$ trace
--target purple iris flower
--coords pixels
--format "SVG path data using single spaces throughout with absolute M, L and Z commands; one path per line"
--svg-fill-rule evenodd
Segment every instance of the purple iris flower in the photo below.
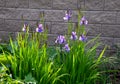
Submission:
M 23 32 L 26 32 L 28 27 L 28 24 L 26 23 L 24 23 L 24 25 L 22 29 Z
M 70 19 L 72 16 L 72 14 L 70 10 L 67 10 L 65 13 L 65 17 L 62 18 L 66 21 L 70 20 Z
M 87 25 L 88 23 L 87 19 L 83 16 L 81 19 L 80 25 Z
M 66 36 L 59 35 L 56 40 L 55 43 L 64 44 L 66 42 L 65 37 Z
M 40 23 L 36 29 L 36 32 L 43 32 L 43 25 L 41 24 Z
M 84 37 L 83 33 L 79 38 L 80 41 L 86 41 L 87 39 L 85 35 Z
M 73 40 L 76 40 L 78 38 L 76 34 L 76 32 L 72 32 L 72 34 L 70 38 Z
M 70 50 L 70 48 L 68 44 L 65 44 L 64 48 L 68 53 Z

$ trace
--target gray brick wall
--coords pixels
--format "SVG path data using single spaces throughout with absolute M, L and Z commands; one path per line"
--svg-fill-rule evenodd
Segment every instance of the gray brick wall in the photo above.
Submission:
M 115 44 L 120 43 L 120 1 L 118 0 L 0 0 L 0 41 L 2 42 L 7 41 L 9 37 L 7 36 L 11 35 L 14 37 L 16 32 L 21 31 L 22 26 L 23 22 L 22 18 L 23 16 L 24 20 L 30 24 L 31 30 L 35 30 L 37 22 L 38 22 L 40 18 L 40 14 L 44 13 L 45 22 L 45 26 L 48 26 L 49 32 L 49 39 L 52 40 L 48 43 L 53 44 L 54 44 L 54 41 L 57 35 L 60 34 L 65 34 L 67 30 L 67 24 L 63 19 L 65 10 L 67 9 L 71 9 L 73 12 L 72 21 L 74 26 L 74 28 L 77 21 L 77 9 L 81 9 L 87 18 L 89 22 L 89 25 L 85 27 L 88 32 L 88 35 L 91 37 L 98 36 L 96 35 L 101 34 L 101 36 L 100 38 L 103 43 L 107 45 L 111 46 L 111 48 L 108 49 L 112 50 L 113 49 L 112 46 Z

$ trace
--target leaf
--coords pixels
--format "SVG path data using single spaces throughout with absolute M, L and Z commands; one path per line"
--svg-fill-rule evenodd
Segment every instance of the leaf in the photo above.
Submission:
M 24 81 L 27 82 L 37 82 L 34 77 L 33 78 L 31 73 L 30 73 L 26 76 L 25 77 Z
M 100 55 L 97 60 L 96 64 L 99 64 L 100 61 L 103 56 L 104 53 L 106 49 L 106 46 L 102 51 Z

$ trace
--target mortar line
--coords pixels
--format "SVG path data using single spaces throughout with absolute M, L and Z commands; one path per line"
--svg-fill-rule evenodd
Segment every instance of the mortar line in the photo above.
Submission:
M 30 8 L 29 4 L 31 4 L 29 2 L 31 1 L 29 0 L 28 1 L 28 8 Z
M 42 10 L 47 11 L 52 11 L 50 10 L 55 11 L 57 10 L 64 11 L 67 9 L 48 9 L 40 8 L 42 9 L 38 8 L 25 8 L 19 7 L 21 8 L 15 8 L 11 7 L 7 8 L 0 7 L 0 9 L 11 9 L 24 10 L 35 10 L 44 11 Z M 88 12 L 92 11 L 90 12 L 94 11 L 98 12 L 99 11 L 103 11 L 104 12 L 104 10 L 84 10 L 85 12 L 89 11 Z M 105 10 L 105 11 L 110 12 L 120 12 L 120 10 Z M 77 9 L 76 9 L 72 9 L 70 10 L 77 11 Z M 81 12 L 83 12 L 82 10 Z
M 103 0 L 103 11 L 105 11 L 105 0 Z

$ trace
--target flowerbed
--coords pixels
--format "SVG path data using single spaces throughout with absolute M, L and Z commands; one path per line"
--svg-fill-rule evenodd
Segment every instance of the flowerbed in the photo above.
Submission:
M 24 83 L 43 84 L 96 84 L 98 83 L 103 84 L 107 84 L 108 82 L 109 76 L 108 76 L 104 74 L 110 70 L 103 69 L 105 68 L 101 66 L 103 65 L 110 62 L 109 59 L 113 60 L 113 59 L 105 57 L 103 57 L 106 47 L 103 50 L 98 57 L 96 50 L 100 43 L 96 40 L 99 38 L 99 35 L 93 39 L 88 41 L 87 38 L 84 26 L 88 24 L 87 20 L 83 15 L 82 18 L 79 12 L 78 21 L 78 27 L 74 30 L 76 31 L 72 31 L 72 28 L 70 20 L 72 16 L 72 14 L 70 10 L 69 10 L 65 12 L 65 17 L 63 17 L 64 21 L 68 21 L 68 34 L 66 35 L 59 35 L 56 39 L 55 44 L 56 42 L 56 45 L 51 47 L 47 45 L 47 29 L 46 31 L 43 25 L 44 20 L 42 19 L 40 23 L 36 29 L 36 32 L 29 32 L 29 25 L 25 23 L 22 30 L 23 32 L 19 33 L 15 41 L 13 41 L 10 37 L 10 51 L 4 51 L 3 49 L 3 54 L 2 54 L 7 60 L 9 64 L 9 66 L 5 65 L 4 62 L 1 62 L 2 65 L 0 79 L 1 79 L 0 83 L 4 83 L 15 84 L 19 83 L 24 84 Z M 92 44 L 94 45 L 90 46 L 88 46 Z

